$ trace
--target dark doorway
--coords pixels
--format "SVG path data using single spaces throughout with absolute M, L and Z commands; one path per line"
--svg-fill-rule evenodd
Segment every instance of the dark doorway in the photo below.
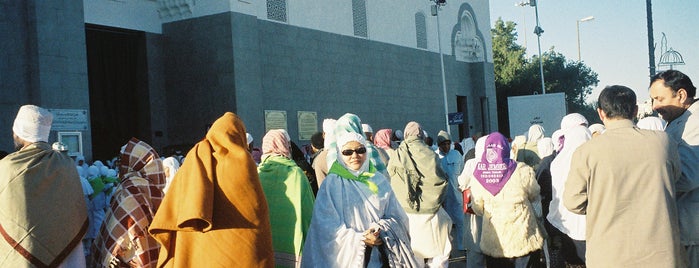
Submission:
M 150 125 L 147 84 L 147 75 L 145 55 L 145 38 L 143 32 L 86 24 L 86 42 L 88 69 L 90 112 L 90 120 L 92 132 L 93 160 L 106 160 L 118 155 L 120 149 L 132 136 L 147 141 Z
M 457 112 L 459 112 L 463 113 L 463 123 L 458 125 L 459 134 L 459 138 L 458 141 L 460 142 L 463 138 L 471 136 L 470 135 L 468 115 L 468 108 L 467 97 L 465 96 L 457 96 Z

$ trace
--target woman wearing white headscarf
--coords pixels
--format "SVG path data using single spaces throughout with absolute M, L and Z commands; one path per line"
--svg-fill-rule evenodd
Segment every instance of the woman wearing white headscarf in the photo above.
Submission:
M 356 133 L 361 134 L 361 136 L 365 138 L 365 146 L 367 150 L 368 159 L 372 162 L 378 171 L 386 175 L 386 164 L 380 158 L 379 154 L 372 143 L 367 141 L 361 126 L 362 124 L 360 119 L 356 114 L 346 113 L 335 121 L 333 136 L 336 138 L 346 133 Z M 337 150 L 336 141 L 332 137 L 328 138 L 326 135 L 326 141 L 330 145 L 326 146 L 328 151 L 326 161 L 329 168 L 338 158 L 339 153 Z
M 525 144 L 521 148 L 517 148 L 517 161 L 521 161 L 524 162 L 535 170 L 537 169 L 542 157 L 538 151 L 538 141 L 544 137 L 544 129 L 541 125 L 537 124 L 533 124 L 529 129 L 527 133 L 527 138 Z
M 317 195 L 310 226 L 304 247 L 306 250 L 301 261 L 301 267 L 381 267 L 386 264 L 392 267 L 417 267 L 411 247 L 408 232 L 408 219 L 395 196 L 388 181 L 374 166 L 368 159 L 368 152 L 365 139 L 361 133 L 347 132 L 335 138 L 337 159 L 332 165 L 324 182 L 320 187 Z
M 464 157 L 465 158 L 467 154 L 470 150 L 475 148 L 475 143 L 474 138 L 470 137 L 465 137 L 467 138 L 462 139 L 461 144 L 460 142 L 461 145 Z M 469 160 L 468 159 L 464 159 L 467 160 Z
M 537 148 L 542 159 L 550 155 L 554 152 L 554 145 L 551 138 L 547 137 L 544 137 L 539 140 L 537 144 Z
M 581 125 L 587 127 L 589 123 L 587 119 L 582 115 L 578 113 L 570 113 L 563 117 L 561 121 L 561 130 L 566 131 L 566 130 L 571 128 L 574 126 Z
M 174 178 L 176 173 L 180 166 L 180 164 L 178 160 L 174 157 L 171 156 L 166 158 L 162 161 L 164 172 L 166 176 L 166 180 L 165 185 L 163 191 L 163 193 L 167 193 L 168 190 L 173 178 Z
M 85 158 L 83 155 L 80 154 L 76 156 L 75 161 L 79 175 L 86 178 L 88 177 L 88 173 L 89 165 L 86 163 Z
M 466 264 L 467 268 L 478 267 L 485 267 L 485 258 L 480 249 L 480 237 L 482 226 L 482 217 L 471 213 L 466 213 L 464 219 L 464 228 L 466 231 L 464 234 L 464 246 L 468 249 L 466 255 L 467 262 Z M 481 158 L 472 158 L 465 162 L 463 171 L 458 178 L 459 188 L 462 191 L 469 187 L 476 165 Z M 474 146 L 475 155 L 482 155 L 485 148 L 485 142 L 488 136 L 486 135 L 477 140 Z
M 658 130 L 663 131 L 665 128 L 666 122 L 662 119 L 658 117 L 653 116 L 649 116 L 643 118 L 638 121 L 637 126 L 642 129 L 654 130 Z
M 584 264 L 586 219 L 584 215 L 575 214 L 566 209 L 562 201 L 565 183 L 567 179 L 574 151 L 581 145 L 591 139 L 591 135 L 587 127 L 578 125 L 572 127 L 564 132 L 565 142 L 562 149 L 551 163 L 552 200 L 549 207 L 549 212 L 547 216 L 548 221 L 557 230 L 550 230 L 553 245 L 561 245 L 562 252 L 566 257 L 566 261 L 570 263 L 580 263 L 581 259 Z M 566 256 L 573 256 L 571 252 L 577 252 L 580 261 Z

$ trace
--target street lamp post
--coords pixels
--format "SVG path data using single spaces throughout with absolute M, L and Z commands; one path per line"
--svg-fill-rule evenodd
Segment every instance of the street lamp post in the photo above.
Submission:
M 524 9 L 522 9 L 523 17 L 523 25 L 522 29 L 527 29 L 526 19 L 526 15 L 524 11 Z M 523 31 L 524 35 L 524 47 L 526 51 L 527 45 L 527 35 L 526 30 Z M 515 6 L 525 6 L 529 4 L 526 2 L 518 2 L 520 3 L 515 3 Z
M 538 49 L 538 53 L 540 72 L 541 84 L 542 90 L 542 94 L 546 94 L 544 78 L 543 67 L 543 63 L 541 49 L 540 37 L 544 30 L 540 26 L 539 18 L 538 13 L 538 6 L 536 2 L 538 0 L 528 0 L 528 2 L 520 2 L 515 5 L 524 6 L 528 5 L 535 8 L 536 26 L 534 32 L 537 36 Z
M 579 26 L 581 22 L 589 21 L 594 20 L 594 16 L 587 16 L 589 17 L 582 18 L 578 20 L 576 20 L 576 24 L 577 42 L 578 62 L 581 62 L 581 56 L 580 35 Z M 581 105 L 584 105 L 584 90 L 581 90 L 580 97 L 580 101 Z
M 589 21 L 594 20 L 594 17 L 593 16 L 589 16 L 578 20 L 576 20 L 576 26 L 577 40 L 577 44 L 578 60 L 580 63 L 581 59 L 581 54 L 580 35 L 579 26 L 581 22 Z
M 544 31 L 540 26 L 539 18 L 538 13 L 538 6 L 536 2 L 536 0 L 530 0 L 529 5 L 535 7 L 536 25 L 534 33 L 537 35 L 537 38 L 539 58 L 540 74 L 542 90 L 542 95 L 546 93 L 544 81 L 543 65 L 541 49 L 540 38 L 541 35 Z
M 440 61 L 442 82 L 443 96 L 444 105 L 445 117 L 446 130 L 451 137 L 448 114 L 447 91 L 446 84 L 444 63 L 441 42 L 440 22 L 439 15 L 439 7 L 446 5 L 446 0 L 429 0 L 434 2 L 436 4 L 432 8 L 432 15 L 436 16 L 437 22 L 437 32 Z

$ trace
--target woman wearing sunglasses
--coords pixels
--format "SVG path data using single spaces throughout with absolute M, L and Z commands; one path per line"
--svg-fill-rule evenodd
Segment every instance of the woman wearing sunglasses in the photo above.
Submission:
M 380 267 L 387 265 L 394 267 L 415 267 L 416 263 L 410 245 L 407 228 L 407 217 L 397 200 L 387 180 L 368 159 L 367 142 L 361 133 L 349 132 L 336 137 L 337 160 L 331 165 L 329 172 L 318 192 L 306 241 L 301 266 L 306 267 Z

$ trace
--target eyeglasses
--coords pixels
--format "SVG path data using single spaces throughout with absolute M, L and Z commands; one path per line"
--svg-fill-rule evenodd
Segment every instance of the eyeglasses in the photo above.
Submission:
M 350 156 L 354 154 L 352 153 L 356 153 L 355 152 L 360 155 L 366 153 L 367 149 L 365 147 L 361 147 L 353 150 L 351 149 L 344 150 L 340 153 L 345 156 Z

